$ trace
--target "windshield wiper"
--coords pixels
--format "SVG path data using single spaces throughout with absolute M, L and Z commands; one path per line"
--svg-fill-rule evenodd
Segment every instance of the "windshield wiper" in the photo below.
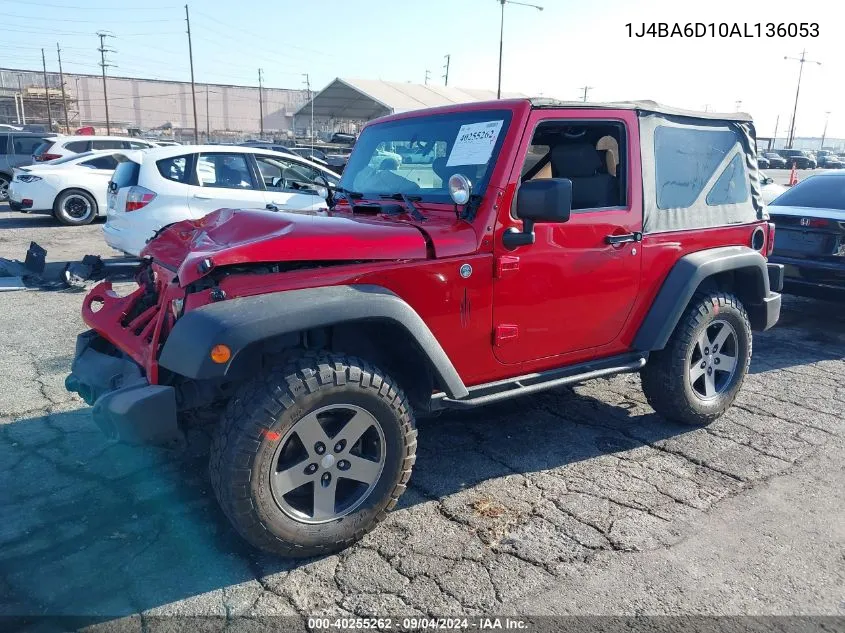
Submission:
M 359 199 L 363 198 L 363 193 L 352 191 L 348 189 L 341 187 L 337 187 L 335 192 L 340 192 L 346 195 L 347 199 L 351 200 L 354 199 Z
M 410 214 L 415 220 L 420 221 L 426 220 L 425 216 L 421 213 L 414 203 L 414 201 L 421 201 L 423 196 L 416 195 L 412 196 L 401 192 L 391 194 L 381 194 L 379 198 L 386 199 L 400 200 L 405 203 L 409 210 Z

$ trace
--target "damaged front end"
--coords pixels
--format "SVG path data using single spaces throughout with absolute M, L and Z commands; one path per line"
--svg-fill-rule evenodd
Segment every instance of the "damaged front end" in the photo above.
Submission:
M 172 273 L 150 262 L 143 262 L 135 275 L 139 288 L 122 297 L 113 290 L 111 282 L 105 281 L 94 287 L 83 300 L 82 318 L 92 329 L 79 335 L 71 371 L 65 382 L 68 391 L 78 393 L 93 409 L 94 420 L 108 436 L 133 443 L 167 444 L 183 439 L 177 421 L 177 391 L 173 385 L 159 384 L 159 371 L 155 356 L 161 342 L 175 322 L 176 316 L 171 310 L 161 308 L 184 296 L 184 292 L 175 281 Z

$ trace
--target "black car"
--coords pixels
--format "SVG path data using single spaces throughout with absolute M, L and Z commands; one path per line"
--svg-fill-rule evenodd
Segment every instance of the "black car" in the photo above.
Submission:
M 785 159 L 787 168 L 791 168 L 794 164 L 798 169 L 815 169 L 817 166 L 816 160 L 806 151 L 794 149 L 784 149 L 778 151 L 779 155 Z
M 831 299 L 845 300 L 845 171 L 831 171 L 807 178 L 785 192 L 768 205 L 769 214 L 776 226 L 775 246 L 769 262 L 784 264 L 784 292 L 800 295 Z
M 762 155 L 758 155 L 757 160 L 759 169 L 770 169 L 770 162 L 767 158 Z
M 818 167 L 821 167 L 831 169 L 839 169 L 843 167 L 842 159 L 831 151 L 827 150 L 820 150 L 817 154 Z
M 771 151 L 766 151 L 762 155 L 769 163 L 769 169 L 783 169 L 787 168 L 787 162 L 782 156 L 775 152 Z

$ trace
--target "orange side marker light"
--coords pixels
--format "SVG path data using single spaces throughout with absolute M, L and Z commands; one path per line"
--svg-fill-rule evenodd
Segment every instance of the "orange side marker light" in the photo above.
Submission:
M 222 344 L 218 344 L 211 349 L 210 356 L 213 362 L 220 364 L 228 362 L 231 357 L 231 351 L 229 347 Z

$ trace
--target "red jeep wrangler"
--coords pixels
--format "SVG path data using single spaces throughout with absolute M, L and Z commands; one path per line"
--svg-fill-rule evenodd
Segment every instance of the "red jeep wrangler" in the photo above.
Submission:
M 255 189 L 289 188 L 326 196 L 326 212 L 221 209 L 203 218 L 163 227 L 144 249 L 135 292 L 119 297 L 107 282 L 96 286 L 83 301 L 83 318 L 92 329 L 80 335 L 68 387 L 93 405 L 94 420 L 110 435 L 137 441 L 164 442 L 180 437 L 179 415 L 198 407 L 219 406 L 222 412 L 210 458 L 211 481 L 221 506 L 240 534 L 256 546 L 285 555 L 314 555 L 346 547 L 376 525 L 406 489 L 416 456 L 415 413 L 485 405 L 559 386 L 624 372 L 639 372 L 646 398 L 662 416 L 693 425 L 708 424 L 732 405 L 751 361 L 752 330 L 765 330 L 778 321 L 783 268 L 766 262 L 775 235 L 761 201 L 753 123 L 745 116 L 682 112 L 649 102 L 595 105 L 524 99 L 462 105 L 399 114 L 374 121 L 363 129 L 336 191 L 312 181 L 270 155 L 252 165 Z

